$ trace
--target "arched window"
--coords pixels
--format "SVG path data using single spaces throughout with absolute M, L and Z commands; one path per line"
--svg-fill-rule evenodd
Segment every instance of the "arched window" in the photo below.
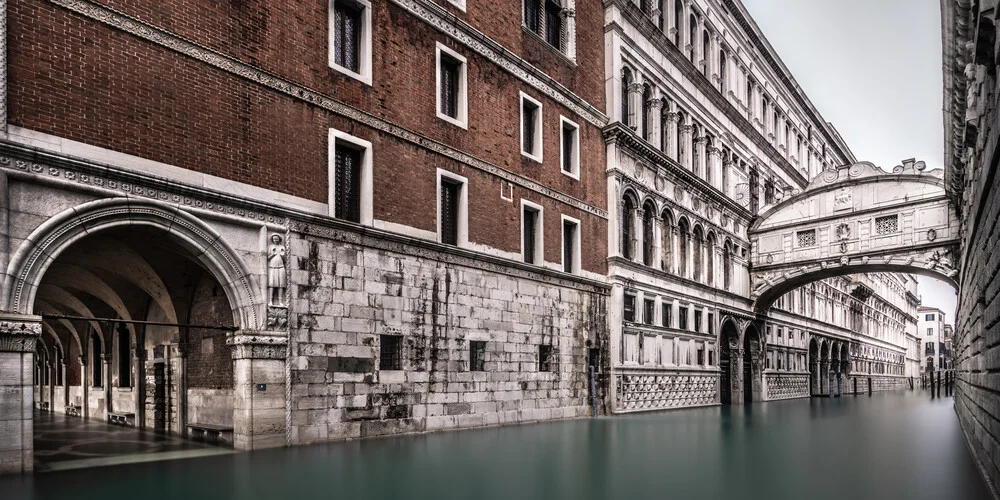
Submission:
M 643 138 L 648 141 L 650 138 L 651 129 L 650 124 L 650 102 L 652 98 L 652 92 L 649 85 L 643 85 L 643 90 L 641 106 L 641 133 Z
M 650 201 L 643 205 L 643 216 L 642 220 L 643 228 L 643 263 L 648 266 L 652 266 L 653 262 L 654 246 L 654 238 L 653 221 L 655 213 L 655 208 Z
M 689 265 L 688 258 L 689 254 L 690 236 L 688 224 L 686 219 L 681 218 L 678 224 L 679 234 L 679 251 L 678 274 L 684 277 L 688 276 L 687 270 Z
M 685 125 L 685 115 L 682 111 L 678 111 L 678 120 L 677 125 L 675 128 L 676 134 L 674 139 L 677 141 L 678 148 L 678 156 L 674 159 L 680 163 L 686 154 L 686 147 L 685 142 L 683 139 L 683 128 Z
M 627 68 L 623 70 L 621 90 L 621 120 L 623 124 L 628 125 L 630 124 L 630 109 L 629 94 L 633 79 L 631 71 Z
M 661 133 L 660 136 L 660 149 L 665 153 L 669 152 L 669 149 L 671 137 L 667 132 L 669 123 L 669 102 L 666 98 L 661 99 L 660 112 Z
M 730 292 L 732 276 L 732 246 L 730 241 L 726 240 L 723 250 L 723 288 Z
M 716 244 L 716 238 L 714 233 L 709 233 L 706 243 L 706 284 L 712 286 L 716 286 L 714 259 Z
M 689 17 L 689 37 L 688 41 L 690 49 L 688 51 L 688 55 L 691 62 L 696 63 L 695 58 L 695 50 L 697 38 L 697 17 L 692 13 Z
M 693 236 L 693 248 L 692 252 L 693 260 L 693 272 L 692 279 L 696 281 L 702 281 L 702 272 L 704 253 L 703 244 L 704 246 L 704 238 L 702 228 L 699 226 L 695 226 Z
M 627 259 L 632 259 L 633 254 L 632 250 L 634 214 L 636 206 L 635 202 L 630 195 L 626 194 L 623 204 L 621 222 L 621 231 L 622 239 L 621 244 L 622 252 L 622 256 Z
M 725 93 L 727 86 L 728 81 L 727 74 L 728 76 L 727 57 L 725 50 L 720 50 L 719 55 L 719 61 L 720 89 L 721 92 Z
M 709 77 L 710 61 L 710 36 L 708 31 L 704 30 L 702 34 L 702 71 L 704 76 Z
M 675 270 L 673 264 L 673 230 L 674 230 L 672 217 L 668 211 L 663 211 L 662 216 L 663 222 L 661 236 L 661 268 L 665 271 L 673 273 Z
M 674 0 L 674 22 L 676 26 L 674 28 L 673 39 L 673 43 L 680 48 L 681 33 L 680 26 L 681 22 L 683 19 L 683 3 L 678 0 Z

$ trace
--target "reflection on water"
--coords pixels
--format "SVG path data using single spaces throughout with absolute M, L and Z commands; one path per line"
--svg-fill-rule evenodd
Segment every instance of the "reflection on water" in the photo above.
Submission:
M 31 477 L 0 478 L 0 497 L 96 499 L 127 498 L 160 499 L 394 498 L 587 499 L 607 498 L 758 499 L 989 499 L 962 438 L 951 398 L 931 399 L 923 392 L 827 399 L 797 400 L 741 407 L 686 410 L 622 417 L 571 421 L 281 449 L 224 456 L 35 475 Z

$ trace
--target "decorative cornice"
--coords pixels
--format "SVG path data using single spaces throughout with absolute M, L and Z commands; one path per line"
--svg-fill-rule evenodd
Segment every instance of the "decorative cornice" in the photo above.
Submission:
M 600 110 L 574 94 L 568 89 L 515 54 L 470 25 L 429 0 L 390 0 L 420 19 L 481 55 L 519 79 L 544 93 L 552 99 L 572 110 L 595 126 L 600 127 L 607 123 L 608 119 Z
M 299 100 L 353 120 L 379 131 L 452 159 L 526 189 L 531 190 L 599 217 L 607 219 L 607 211 L 542 185 L 532 180 L 459 150 L 353 107 L 316 91 L 235 59 L 109 8 L 84 0 L 49 0 L 50 2 L 178 53 Z M 591 122 L 601 127 L 607 121 L 602 117 Z M 523 63 L 521 69 L 526 74 L 533 68 Z M 588 117 L 586 110 L 579 108 L 580 117 Z M 424 0 L 397 0 L 423 4 Z M 567 107 L 576 110 L 570 103 L 564 103 Z
M 699 191 L 745 220 L 750 220 L 752 215 L 748 210 L 723 194 L 707 182 L 694 174 L 644 140 L 639 139 L 635 132 L 627 128 L 619 122 L 613 122 L 603 131 L 606 142 L 620 144 L 651 160 L 651 163 L 688 185 L 694 185 Z

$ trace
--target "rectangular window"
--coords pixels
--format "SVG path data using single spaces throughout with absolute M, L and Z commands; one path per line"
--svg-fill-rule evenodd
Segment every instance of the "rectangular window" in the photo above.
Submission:
M 520 93 L 521 125 L 521 153 L 526 156 L 538 162 L 542 162 L 542 106 L 540 102 L 528 96 L 522 92 Z
M 335 210 L 334 217 L 353 222 L 360 222 L 360 189 L 361 171 L 363 151 L 345 142 L 342 142 L 335 147 Z
M 782 338 L 783 336 L 783 330 L 782 328 L 778 328 L 777 331 L 777 336 L 778 338 Z
M 437 117 L 463 128 L 467 128 L 467 66 L 466 59 L 461 55 L 440 43 L 437 43 L 436 56 L 438 70 L 437 77 Z
M 561 171 L 565 174 L 579 180 L 579 129 L 578 125 L 562 116 L 561 118 Z
M 523 0 L 524 16 L 524 22 L 526 27 L 531 31 L 537 34 L 541 35 L 540 2 L 543 0 Z
M 934 321 L 935 319 L 935 315 L 933 314 L 926 314 L 925 319 L 927 321 Z
M 123 388 L 132 387 L 131 360 L 132 360 L 131 349 L 131 340 L 129 332 L 122 324 L 118 324 L 117 332 L 118 362 L 118 386 Z M 61 367 L 57 366 L 57 370 Z
M 678 328 L 682 330 L 687 330 L 688 328 L 687 316 L 688 316 L 688 307 L 680 307 L 679 310 L 678 324 Z
M 369 225 L 372 223 L 372 148 L 369 142 L 334 129 L 329 130 L 329 163 L 328 167 L 329 197 L 329 215 L 342 220 Z
M 927 334 L 928 336 L 932 336 L 933 334 L 933 328 L 928 328 L 927 330 Z
M 579 273 L 581 265 L 580 259 L 581 243 L 579 221 L 564 215 L 562 217 L 562 241 L 563 245 L 562 254 L 563 271 L 567 273 Z
M 470 341 L 470 347 L 469 356 L 470 362 L 469 366 L 470 371 L 485 371 L 486 343 L 485 341 Z
M 652 299 L 644 299 L 643 323 L 647 325 L 652 325 L 654 320 L 655 314 L 655 301 Z
M 439 194 L 438 199 L 438 227 L 439 241 L 444 244 L 460 246 L 466 246 L 468 237 L 468 218 L 467 179 L 444 170 L 437 169 Z
M 702 314 L 700 310 L 694 310 L 694 329 L 697 333 L 702 331 Z
M 890 234 L 898 232 L 898 215 L 891 215 L 889 216 L 876 217 L 875 222 L 876 234 L 882 235 L 885 234 Z
M 398 335 L 380 335 L 380 347 L 379 370 L 401 370 L 402 352 L 402 336 Z
M 95 333 L 92 337 L 92 349 L 90 354 L 91 364 L 91 369 L 92 387 L 103 387 L 102 375 L 103 371 L 101 356 L 103 351 L 102 343 L 100 338 Z
M 715 331 L 714 330 L 714 314 L 710 313 L 707 316 L 707 321 L 708 333 L 714 335 Z
M 522 200 L 522 252 L 524 262 L 531 264 L 541 264 L 543 255 L 542 246 L 543 239 L 542 236 L 541 207 Z
M 332 0 L 329 33 L 330 54 L 329 65 L 334 69 L 371 85 L 371 10 L 370 3 L 366 0 Z
M 816 245 L 816 229 L 810 229 L 812 230 L 798 231 L 796 233 L 797 241 L 799 247 L 810 247 Z
M 635 302 L 636 298 L 635 295 L 629 294 L 624 295 L 623 313 L 623 317 L 624 321 L 631 322 L 635 322 Z
M 666 302 L 662 304 L 662 326 L 667 327 L 672 327 L 672 304 Z
M 539 372 L 547 372 L 552 371 L 553 357 L 553 345 L 539 345 Z
M 561 50 L 562 48 L 562 27 L 561 8 L 558 2 L 554 0 L 545 0 L 545 39 L 547 43 Z
M 696 352 L 697 354 L 697 365 L 704 365 L 705 359 L 705 352 L 703 347 L 699 347 Z
M 715 365 L 714 356 L 714 351 L 709 349 L 708 354 L 708 364 L 709 366 L 713 366 Z

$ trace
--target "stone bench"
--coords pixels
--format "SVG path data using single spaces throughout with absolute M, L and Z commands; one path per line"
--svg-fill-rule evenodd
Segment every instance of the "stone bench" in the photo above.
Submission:
M 71 405 L 66 407 L 65 413 L 69 416 L 82 416 L 82 411 L 81 406 L 77 405 Z
M 112 424 L 126 426 L 130 427 L 134 427 L 135 423 L 135 413 L 114 412 L 108 413 L 108 422 Z
M 226 426 L 210 424 L 201 424 L 191 423 L 187 425 L 189 431 L 189 435 L 194 439 L 209 442 L 231 444 L 233 443 L 233 428 L 230 426 Z

